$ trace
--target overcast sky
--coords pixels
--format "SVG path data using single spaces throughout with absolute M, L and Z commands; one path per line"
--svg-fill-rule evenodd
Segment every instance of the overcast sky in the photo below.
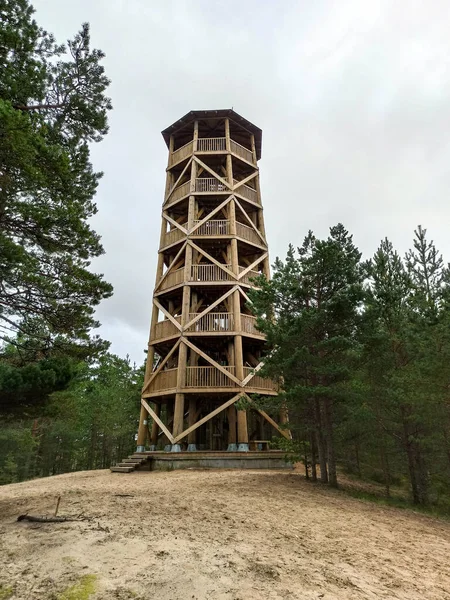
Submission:
M 263 148 L 260 166 L 268 243 L 272 260 L 285 254 L 289 241 L 298 246 L 310 228 L 319 236 L 326 236 L 330 226 L 342 221 L 366 257 L 374 253 L 382 237 L 389 237 L 402 255 L 411 244 L 413 231 L 419 223 L 425 226 L 446 259 L 450 261 L 450 168 L 450 1 L 374 0 L 114 0 L 34 0 L 37 22 L 62 41 L 73 35 L 84 20 L 91 23 L 92 45 L 106 52 L 105 69 L 112 82 L 109 91 L 114 108 L 110 116 L 110 134 L 92 150 L 95 169 L 105 171 L 97 197 L 99 211 L 93 226 L 101 234 L 106 254 L 93 265 L 115 286 L 114 296 L 99 307 L 100 334 L 112 342 L 112 351 L 142 363 L 147 342 L 159 236 L 167 151 L 160 132 L 190 110 L 231 108 L 263 129 Z

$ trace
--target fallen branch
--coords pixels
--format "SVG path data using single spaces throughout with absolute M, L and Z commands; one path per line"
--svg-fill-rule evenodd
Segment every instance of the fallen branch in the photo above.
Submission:
M 46 517 L 42 517 L 25 514 L 17 517 L 17 521 L 21 521 L 25 520 L 30 522 L 45 523 L 58 523 L 74 521 L 78 521 L 89 520 L 89 517 L 58 517 L 52 516 Z

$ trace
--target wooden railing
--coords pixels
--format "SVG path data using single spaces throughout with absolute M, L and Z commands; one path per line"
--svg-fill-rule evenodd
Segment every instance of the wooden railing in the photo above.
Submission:
M 180 186 L 176 188 L 172 194 L 168 199 L 168 202 L 173 202 L 189 194 L 190 190 L 190 181 L 187 181 Z
M 241 327 L 242 331 L 248 333 L 261 336 L 265 336 L 256 328 L 256 317 L 249 315 L 245 314 L 241 314 Z
M 189 366 L 186 369 L 186 388 L 205 387 L 238 387 L 236 383 L 220 370 L 213 366 L 199 366 L 195 367 Z M 177 380 L 178 368 L 172 368 L 160 371 L 148 386 L 148 392 L 155 392 L 177 388 Z M 246 387 L 256 389 L 272 391 L 278 391 L 278 385 L 272 380 L 261 377 L 257 373 L 248 383 Z M 244 367 L 244 378 L 254 371 L 251 367 Z M 235 376 L 235 366 L 223 366 L 228 371 Z
M 197 152 L 201 153 L 216 152 L 226 152 L 226 137 L 214 137 L 212 138 L 198 138 L 197 145 Z M 170 159 L 170 167 L 184 160 L 193 154 L 193 141 L 191 140 L 183 146 L 172 152 Z M 230 142 L 230 149 L 232 153 L 250 163 L 254 164 L 253 154 L 252 151 L 231 139 Z
M 220 181 L 213 177 L 214 178 L 196 178 L 196 185 L 195 192 L 229 192 L 230 190 Z
M 170 167 L 177 163 L 192 155 L 193 151 L 193 141 L 191 141 L 186 144 L 173 152 L 170 158 Z
M 253 153 L 249 150 L 240 144 L 234 141 L 235 140 L 230 140 L 230 146 L 231 152 L 235 154 L 241 158 L 252 164 L 254 164 L 253 155 Z
M 198 367 L 187 367 L 186 372 L 186 387 L 237 387 L 236 383 L 215 367 L 211 366 L 202 366 Z M 234 375 L 235 371 L 235 366 L 225 366 L 224 368 L 232 374 Z
M 181 333 L 178 328 L 168 318 L 162 321 L 157 323 L 155 329 L 155 339 L 160 339 Z M 181 322 L 181 316 L 176 316 L 178 317 L 173 317 L 179 322 Z
M 175 227 L 164 234 L 162 242 L 161 247 L 164 247 L 176 242 L 184 238 L 185 234 L 181 230 Z M 187 222 L 182 225 L 185 228 L 187 228 Z
M 234 279 L 229 274 L 214 264 L 200 264 L 196 265 L 192 265 L 191 270 L 191 281 L 226 281 Z M 226 265 L 222 265 L 230 270 L 231 270 L 231 265 Z
M 251 380 L 246 384 L 250 388 L 261 389 L 275 391 L 279 390 L 277 384 L 273 380 L 261 377 L 256 373 Z M 244 367 L 244 379 L 251 373 L 255 370 L 251 367 Z
M 184 278 L 184 267 L 182 267 L 173 271 L 167 275 L 163 282 L 161 286 L 161 290 L 163 290 L 171 287 L 183 282 Z
M 226 151 L 226 137 L 216 137 L 214 138 L 198 138 L 197 148 L 197 152 L 222 152 Z
M 214 236 L 221 235 L 229 235 L 229 220 L 211 220 L 206 222 L 197 229 L 190 235 L 197 236 L 210 235 Z M 197 220 L 198 221 L 194 221 L 194 226 L 201 222 Z
M 238 236 L 250 242 L 260 245 L 262 245 L 262 241 L 253 228 L 237 221 L 236 224 L 236 231 Z
M 240 279 L 241 282 L 246 283 L 254 283 L 250 281 L 250 280 L 263 274 L 260 271 L 250 270 Z M 239 266 L 239 271 L 240 273 L 245 270 L 245 267 Z
M 165 390 L 169 389 L 176 388 L 177 384 L 177 378 L 178 368 L 173 368 L 160 371 L 156 376 L 151 382 L 148 388 L 148 392 L 152 392 Z
M 253 202 L 258 203 L 258 195 L 256 190 L 252 188 L 245 184 L 244 184 L 236 189 L 235 188 L 235 193 Z M 233 180 L 234 186 L 235 186 L 239 183 L 237 180 Z
M 207 313 L 190 327 L 188 331 L 203 332 L 211 332 L 232 331 L 234 321 L 232 313 Z M 193 319 L 200 313 L 191 313 L 189 316 L 189 320 Z

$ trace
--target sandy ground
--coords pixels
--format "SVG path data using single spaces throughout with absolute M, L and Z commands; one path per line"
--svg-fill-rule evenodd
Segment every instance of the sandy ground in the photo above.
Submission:
M 301 474 L 286 472 L 190 471 L 112 474 L 107 471 L 82 472 L 0 487 L 0 599 L 118 599 L 199 600 L 314 599 L 335 600 L 378 599 L 431 600 L 450 599 L 450 523 L 404 510 L 383 507 L 348 497 L 344 493 L 309 484 Z M 60 513 L 64 515 L 86 514 L 93 520 L 58 524 L 35 524 L 15 521 L 17 515 L 28 511 L 32 514 L 51 514 L 58 494 L 62 496 Z M 85 575 L 96 575 L 94 594 L 76 595 L 75 591 Z

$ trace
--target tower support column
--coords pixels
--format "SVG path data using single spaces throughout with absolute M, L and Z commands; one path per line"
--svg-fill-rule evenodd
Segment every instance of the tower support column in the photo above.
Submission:
M 148 415 L 146 409 L 141 405 L 140 415 L 139 426 L 137 441 L 137 452 L 145 452 L 145 445 L 147 434 L 147 423 Z
M 227 414 L 229 427 L 228 438 L 228 451 L 237 451 L 237 433 L 236 429 L 237 421 L 236 408 L 234 404 L 227 408 Z
M 189 400 L 189 405 L 188 426 L 190 427 L 194 425 L 196 421 L 196 414 L 197 404 L 196 399 L 191 397 Z M 188 434 L 188 451 L 197 451 L 196 441 L 197 435 L 197 431 L 195 430 Z
M 156 421 L 154 420 L 153 420 L 150 439 L 150 449 L 151 451 L 155 451 L 157 446 L 158 440 L 159 431 L 159 427 Z M 155 414 L 159 417 L 160 417 L 161 411 L 161 406 L 159 403 L 155 403 L 154 408 Z

